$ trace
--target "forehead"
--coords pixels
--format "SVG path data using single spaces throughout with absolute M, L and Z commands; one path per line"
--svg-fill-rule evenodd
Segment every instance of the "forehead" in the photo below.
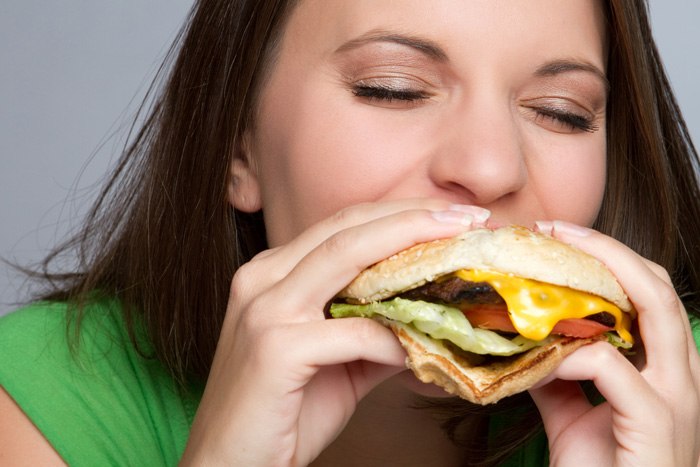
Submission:
M 348 42 L 366 36 L 396 33 L 427 38 L 439 44 L 449 58 L 460 57 L 469 61 L 469 54 L 487 51 L 497 59 L 507 54 L 528 54 L 533 60 L 550 58 L 545 55 L 552 54 L 586 60 L 604 70 L 606 53 L 606 34 L 604 13 L 599 0 L 434 0 L 428 2 L 423 0 L 299 0 L 288 21 L 282 47 L 298 59 L 308 56 L 329 57 Z

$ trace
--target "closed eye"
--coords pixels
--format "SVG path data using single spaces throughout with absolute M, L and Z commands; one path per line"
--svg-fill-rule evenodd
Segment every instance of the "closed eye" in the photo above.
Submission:
M 407 89 L 400 89 L 379 85 L 373 85 L 355 84 L 352 89 L 353 94 L 358 97 L 370 100 L 382 101 L 390 103 L 394 101 L 398 101 L 413 102 L 430 98 L 430 95 L 422 91 Z
M 537 115 L 536 120 L 547 120 L 555 124 L 560 125 L 566 129 L 573 131 L 595 132 L 600 128 L 594 123 L 592 118 L 564 110 L 542 107 L 533 109 Z

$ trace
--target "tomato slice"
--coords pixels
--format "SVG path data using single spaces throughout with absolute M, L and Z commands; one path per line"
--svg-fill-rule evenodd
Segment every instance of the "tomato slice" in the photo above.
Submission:
M 462 310 L 472 326 L 481 328 L 506 332 L 517 333 L 508 315 L 507 311 L 504 307 L 492 306 L 481 306 Z M 552 330 L 552 334 L 563 335 L 571 337 L 584 338 L 588 338 L 596 336 L 613 329 L 595 321 L 586 319 L 565 319 L 558 322 Z
M 503 306 L 492 305 L 494 306 L 485 305 L 487 306 L 477 306 L 462 310 L 468 320 L 473 327 L 477 327 L 485 329 L 517 333 L 508 315 L 507 309 Z

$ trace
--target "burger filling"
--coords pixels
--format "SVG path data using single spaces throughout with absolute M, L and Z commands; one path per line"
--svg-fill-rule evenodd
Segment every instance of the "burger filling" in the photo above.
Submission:
M 331 313 L 334 317 L 357 316 L 373 317 L 377 315 L 409 324 L 436 339 L 446 339 L 468 352 L 505 356 L 520 353 L 547 342 L 550 335 L 563 335 L 582 338 L 596 337 L 604 333 L 612 344 L 624 348 L 632 348 L 633 339 L 629 331 L 631 319 L 615 305 L 588 293 L 489 271 L 461 270 L 406 292 L 391 300 L 366 304 L 344 304 L 336 303 L 331 306 Z

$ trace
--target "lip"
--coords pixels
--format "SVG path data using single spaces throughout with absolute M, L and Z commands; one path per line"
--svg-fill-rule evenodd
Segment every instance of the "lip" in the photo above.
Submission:
M 499 228 L 504 227 L 511 224 L 502 221 L 490 218 L 487 222 L 486 224 L 487 228 L 494 230 Z

